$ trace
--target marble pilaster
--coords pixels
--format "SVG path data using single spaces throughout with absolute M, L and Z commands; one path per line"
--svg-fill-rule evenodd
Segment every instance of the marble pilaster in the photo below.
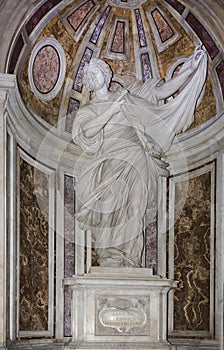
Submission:
M 6 231 L 7 227 L 6 220 L 6 110 L 7 92 L 9 88 L 13 87 L 14 83 L 14 78 L 13 76 L 1 74 L 0 77 L 0 151 L 1 149 L 0 156 L 0 218 L 1 216 L 0 225 L 0 287 L 1 285 L 0 292 L 0 349 L 5 349 L 6 339 Z

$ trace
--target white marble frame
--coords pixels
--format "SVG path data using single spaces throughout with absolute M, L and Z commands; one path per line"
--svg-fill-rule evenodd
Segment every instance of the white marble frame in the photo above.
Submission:
M 146 0 L 127 0 L 127 3 L 123 2 L 120 0 L 108 0 L 108 3 L 112 4 L 114 6 L 124 8 L 132 8 L 138 6 L 140 6 L 146 2 Z
M 140 47 L 138 35 L 138 31 L 135 16 L 134 9 L 132 9 L 132 23 L 133 39 L 134 43 L 133 44 L 135 60 L 136 78 L 142 81 L 142 69 L 141 62 L 139 58 L 142 54 L 147 53 L 148 53 L 150 60 L 151 67 L 152 73 L 152 77 L 156 78 L 160 78 L 158 67 L 156 61 L 157 63 L 157 61 L 153 45 L 150 38 L 150 33 L 149 29 L 148 22 L 141 6 L 139 9 L 141 16 L 144 28 L 147 45 L 146 47 Z
M 8 142 L 7 156 L 8 168 L 9 172 L 7 181 L 8 201 L 8 207 L 9 211 L 8 213 L 9 217 L 8 224 L 8 235 L 7 239 L 9 243 L 8 254 L 10 254 L 9 265 L 9 271 L 10 275 L 9 280 L 9 315 L 8 313 L 9 321 L 9 339 L 13 342 L 16 338 L 17 318 L 17 298 L 16 298 L 18 290 L 17 289 L 17 274 L 16 270 L 17 258 L 17 235 L 16 231 L 17 227 L 16 212 L 17 214 L 16 205 L 16 143 L 13 134 L 7 125 L 7 144 Z
M 36 96 L 38 98 L 45 101 L 51 100 L 56 97 L 60 90 L 63 84 L 65 76 L 66 70 L 66 59 L 64 50 L 59 42 L 55 39 L 51 37 L 44 39 L 37 43 L 32 52 L 30 57 L 28 69 L 28 75 L 30 84 L 33 92 Z M 57 80 L 52 90 L 51 90 L 47 93 L 42 93 L 36 88 L 35 83 L 33 77 L 33 67 L 35 60 L 36 57 L 39 51 L 46 46 L 50 46 L 54 48 L 58 55 L 59 61 L 59 72 Z
M 118 60 L 129 60 L 130 56 L 130 49 L 128 44 L 129 36 L 129 21 L 126 19 L 122 17 L 117 17 L 116 15 L 112 31 L 113 33 L 113 35 L 109 37 L 109 40 L 108 40 L 105 52 L 104 57 L 113 60 L 113 59 Z M 114 38 L 116 27 L 118 22 L 123 22 L 125 23 L 124 36 L 124 53 L 117 53 L 110 51 L 111 46 Z
M 0 244 L 0 305 L 0 349 L 6 349 L 7 327 L 7 303 L 8 299 L 7 280 L 7 218 L 8 220 L 7 213 L 7 162 L 7 120 L 8 116 L 7 109 L 7 104 L 10 93 L 10 91 L 14 89 L 15 85 L 15 75 L 0 74 L 0 150 L 1 148 L 0 157 L 0 213 L 1 217 L 0 224 L 0 237 L 1 235 Z
M 6 222 L 7 217 L 6 208 L 6 117 L 5 104 L 7 96 L 7 92 L 0 90 L 0 144 L 1 148 L 0 157 L 0 212 L 1 216 L 0 227 L 0 232 L 1 236 L 0 243 L 0 286 L 1 284 L 0 293 L 0 349 L 4 349 L 6 342 L 6 302 L 7 298 L 6 293 L 6 243 L 6 238 L 7 226 Z
M 173 328 L 173 321 L 174 317 L 173 313 L 174 303 L 174 292 L 170 290 L 169 297 L 169 334 L 173 336 L 186 336 L 186 334 L 190 337 L 201 337 L 201 336 L 213 338 L 215 333 L 214 332 L 214 324 L 213 319 L 215 311 L 214 306 L 216 294 L 214 289 L 215 277 L 215 214 L 214 210 L 215 204 L 215 164 L 214 162 L 191 172 L 175 176 L 172 178 L 170 178 L 169 185 L 169 245 L 168 253 L 169 255 L 168 271 L 169 269 L 169 278 L 174 279 L 174 227 L 175 197 L 175 188 L 176 184 L 187 180 L 192 179 L 204 174 L 211 173 L 211 205 L 210 232 L 210 327 L 209 332 L 203 331 L 175 331 Z
M 93 0 L 95 4 L 95 5 L 90 11 L 87 18 L 81 23 L 80 28 L 78 28 L 77 32 L 73 29 L 72 25 L 68 22 L 67 18 L 88 0 L 79 0 L 78 2 L 77 0 L 75 6 L 64 14 L 63 17 L 61 17 L 63 24 L 65 27 L 68 33 L 73 37 L 76 42 L 78 42 L 81 37 L 81 36 L 88 25 L 90 21 L 97 12 L 99 10 L 100 6 L 97 0 Z
M 157 48 L 160 53 L 167 49 L 168 48 L 178 40 L 181 38 L 181 34 L 178 31 L 170 21 L 162 9 L 158 6 L 152 6 L 146 13 L 153 32 Z M 157 28 L 154 22 L 151 12 L 157 9 L 158 10 L 165 20 L 172 30 L 173 32 L 173 36 L 164 42 L 162 42 L 162 41 Z
M 24 160 L 32 166 L 36 168 L 45 174 L 49 176 L 49 204 L 48 223 L 49 227 L 48 238 L 48 330 L 44 331 L 19 331 L 19 302 L 20 298 L 19 291 L 19 278 L 20 268 L 19 270 L 20 262 L 19 258 L 20 244 L 20 235 L 19 208 L 19 193 L 17 193 L 17 323 L 17 337 L 20 338 L 35 337 L 54 336 L 54 242 L 55 220 L 55 171 L 40 163 L 36 160 L 32 158 L 20 148 L 18 146 L 17 150 L 18 154 L 17 161 L 17 184 L 19 184 L 20 176 L 20 169 L 19 162 L 21 157 Z
M 44 15 L 34 28 L 29 36 L 29 39 L 32 44 L 35 43 L 35 42 L 41 31 L 54 17 L 56 15 L 67 6 L 73 2 L 73 0 L 66 0 L 66 2 L 62 1 L 57 4 L 49 11 Z M 27 11 L 27 15 L 23 18 L 23 22 L 20 26 L 21 28 L 26 25 L 29 20 L 36 12 L 45 2 L 45 0 L 40 0 L 36 6 L 30 6 L 30 11 Z

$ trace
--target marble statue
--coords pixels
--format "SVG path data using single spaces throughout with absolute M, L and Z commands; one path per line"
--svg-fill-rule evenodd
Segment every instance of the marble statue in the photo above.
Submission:
M 84 157 L 79 163 L 79 174 L 76 185 L 77 205 L 76 218 L 83 230 L 91 230 L 99 265 L 113 267 L 141 267 L 143 244 L 143 223 L 146 209 L 155 198 L 158 175 L 166 173 L 166 165 L 161 157 L 170 149 L 175 135 L 187 129 L 193 121 L 195 108 L 205 82 L 207 71 L 207 55 L 202 48 L 198 47 L 190 57 L 186 60 L 177 76 L 165 82 L 161 79 L 150 79 L 145 82 L 136 81 L 125 88 L 113 93 L 108 90 L 112 75 L 109 65 L 99 59 L 92 59 L 84 70 L 84 83 L 89 91 L 93 91 L 91 100 L 78 111 L 73 124 L 73 141 L 82 148 Z M 177 96 L 166 103 L 158 103 L 178 92 Z

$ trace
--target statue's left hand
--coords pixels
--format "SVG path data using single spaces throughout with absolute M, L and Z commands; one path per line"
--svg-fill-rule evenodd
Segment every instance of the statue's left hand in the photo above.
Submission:
M 191 66 L 192 70 L 193 70 L 197 69 L 202 56 L 206 54 L 204 49 L 201 48 L 201 46 L 198 46 L 195 50 L 193 54 L 192 62 Z

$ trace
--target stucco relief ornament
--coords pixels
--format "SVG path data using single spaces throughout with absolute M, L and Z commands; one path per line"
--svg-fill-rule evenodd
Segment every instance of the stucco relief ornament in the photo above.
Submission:
M 178 75 L 165 82 L 160 79 L 149 79 L 144 83 L 136 81 L 126 88 L 112 93 L 108 89 L 112 74 L 110 67 L 103 60 L 93 58 L 85 68 L 84 83 L 89 90 L 93 92 L 92 99 L 79 110 L 74 121 L 72 134 L 74 142 L 80 146 L 83 152 L 83 156 L 77 164 L 79 174 L 76 185 L 77 205 L 76 219 L 83 230 L 91 230 L 95 248 L 100 266 L 119 267 L 140 267 L 144 245 L 143 234 L 143 225 L 146 209 L 151 207 L 157 192 L 157 179 L 159 175 L 167 175 L 167 164 L 162 160 L 172 145 L 175 135 L 187 129 L 194 120 L 194 111 L 205 82 L 207 71 L 207 54 L 199 46 L 183 65 Z M 178 91 L 178 95 L 173 99 L 162 105 L 158 103 L 173 95 Z

